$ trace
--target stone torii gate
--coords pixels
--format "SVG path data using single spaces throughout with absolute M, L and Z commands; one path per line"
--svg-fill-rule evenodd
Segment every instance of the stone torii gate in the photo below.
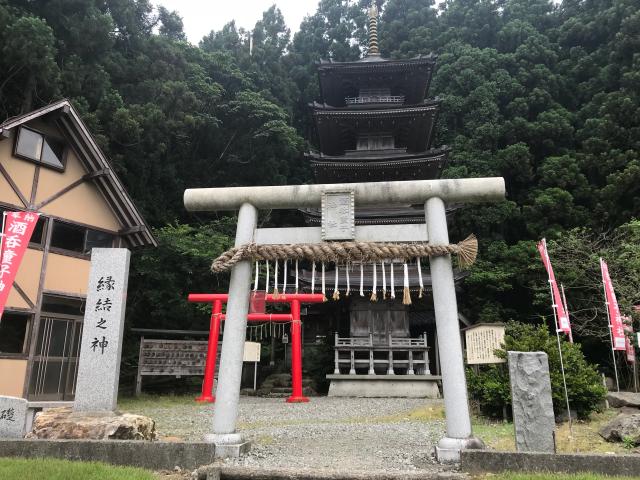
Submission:
M 423 242 L 428 239 L 430 245 L 449 245 L 445 204 L 496 202 L 505 199 L 505 186 L 503 177 L 487 178 L 282 186 L 213 188 L 190 189 L 185 191 L 184 204 L 188 211 L 212 211 L 239 210 L 235 246 L 239 247 L 250 243 L 265 244 L 318 243 L 329 240 L 353 240 L 361 242 Z M 446 434 L 436 446 L 436 455 L 440 462 L 459 461 L 461 448 L 482 448 L 483 444 L 472 433 L 462 349 L 459 331 L 457 305 L 451 256 L 430 256 L 430 266 L 446 418 Z M 251 260 L 241 260 L 232 267 L 227 308 L 227 324 L 223 341 L 212 433 L 205 436 L 205 440 L 216 444 L 216 456 L 237 456 L 248 449 L 248 444 L 236 429 L 244 344 L 252 276 Z M 403 205 L 424 203 L 426 223 L 421 225 L 385 225 L 355 226 L 354 207 Z M 293 209 L 322 206 L 322 227 L 257 229 L 258 209 Z

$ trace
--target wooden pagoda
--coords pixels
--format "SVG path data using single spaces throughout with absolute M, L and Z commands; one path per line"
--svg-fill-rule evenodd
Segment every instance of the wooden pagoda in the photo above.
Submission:
M 377 40 L 377 9 L 373 6 L 369 13 L 369 46 L 367 56 L 358 61 L 348 62 L 321 61 L 317 68 L 320 87 L 320 100 L 310 105 L 317 136 L 317 150 L 307 153 L 317 183 L 368 182 L 439 178 L 447 160 L 448 148 L 433 146 L 434 129 L 440 105 L 440 101 L 427 97 L 437 57 L 432 54 L 407 60 L 390 60 L 380 57 Z M 359 293 L 360 265 L 352 265 L 350 272 L 350 285 L 344 268 L 338 272 L 338 282 L 342 300 L 317 306 L 309 312 L 311 321 L 317 314 L 318 322 L 306 321 L 305 336 L 334 342 L 335 353 L 334 372 L 326 377 L 331 380 L 329 395 L 364 396 L 437 396 L 438 367 L 435 328 L 430 298 L 430 277 L 426 268 L 423 277 L 425 296 L 419 300 L 417 287 L 412 290 L 413 305 L 403 305 L 400 283 L 395 284 L 400 293 L 397 299 L 379 299 L 375 304 L 369 300 L 373 287 L 373 265 L 364 265 L 364 296 Z M 424 223 L 424 205 L 407 205 L 384 208 L 356 208 L 356 225 Z M 307 209 L 303 211 L 307 224 L 318 225 L 321 218 L 319 210 Z M 417 266 L 411 265 L 409 272 L 412 288 L 418 284 Z M 311 272 L 304 270 L 300 280 L 308 289 L 311 283 Z M 404 266 L 395 263 L 394 275 L 398 283 L 402 278 Z M 326 271 L 326 279 L 333 292 L 335 271 Z M 345 295 L 349 286 L 352 295 Z M 381 273 L 378 269 L 378 289 Z

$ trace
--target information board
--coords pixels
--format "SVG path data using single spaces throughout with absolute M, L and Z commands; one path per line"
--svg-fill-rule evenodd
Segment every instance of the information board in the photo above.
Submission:
M 497 357 L 494 352 L 500 348 L 504 341 L 505 329 L 503 325 L 481 325 L 481 324 L 469 328 L 465 330 L 465 338 L 467 363 L 471 365 L 480 364 L 505 363 L 507 360 Z

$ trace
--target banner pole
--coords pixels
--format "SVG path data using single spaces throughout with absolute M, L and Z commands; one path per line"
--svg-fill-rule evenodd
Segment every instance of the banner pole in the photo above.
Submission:
M 564 305 L 564 309 L 566 314 L 569 321 L 569 325 L 571 325 L 570 319 L 570 315 L 568 309 L 565 293 L 563 284 L 561 282 L 561 287 L 562 297 Z M 572 330 L 570 326 L 568 336 L 569 334 L 569 339 L 570 343 L 573 343 L 573 339 Z
M 564 390 L 567 409 L 568 423 L 569 421 L 570 438 L 573 434 L 572 427 L 572 421 L 569 402 L 568 393 L 564 368 L 563 356 L 559 334 L 560 330 L 559 329 L 557 314 L 556 310 L 557 306 L 554 301 L 553 289 L 552 284 L 553 280 L 549 279 L 550 292 L 552 301 L 552 307 L 556 334 L 559 353 Z
M 605 309 L 607 313 L 608 325 L 609 330 L 611 347 L 613 364 L 616 383 L 617 392 L 620 392 L 618 375 L 614 347 L 611 321 L 609 311 L 609 303 L 607 298 L 605 282 L 603 277 L 603 289 L 605 297 Z M 602 259 L 600 259 L 601 267 L 602 270 Z

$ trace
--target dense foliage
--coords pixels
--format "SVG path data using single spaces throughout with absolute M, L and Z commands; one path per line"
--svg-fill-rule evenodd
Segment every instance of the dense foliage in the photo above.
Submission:
M 357 59 L 366 48 L 366 0 L 321 0 L 315 13 L 304 20 L 293 37 L 277 7 L 271 7 L 254 27 L 251 53 L 248 32 L 231 24 L 204 37 L 198 46 L 186 42 L 180 16 L 143 0 L 0 0 L 0 118 L 16 115 L 65 96 L 73 99 L 148 220 L 157 228 L 162 248 L 144 254 L 135 267 L 139 281 L 130 316 L 137 325 L 181 326 L 194 323 L 194 309 L 180 304 L 177 296 L 201 280 L 213 285 L 204 261 L 193 263 L 194 271 L 179 263 L 186 242 L 205 241 L 197 250 L 211 254 L 217 247 L 208 246 L 209 218 L 189 216 L 181 206 L 181 194 L 185 187 L 245 184 L 275 184 L 311 181 L 310 171 L 301 155 L 306 137 L 313 143 L 307 106 L 319 93 L 314 63 L 322 58 L 340 61 Z M 481 238 L 481 258 L 465 282 L 461 310 L 473 321 L 535 320 L 549 311 L 545 277 L 533 243 L 544 235 L 550 240 L 566 285 L 571 312 L 602 304 L 595 291 L 580 290 L 584 278 L 596 282 L 596 253 L 577 265 L 563 251 L 632 221 L 640 212 L 640 6 L 637 0 L 565 1 L 558 4 L 549 0 L 445 0 L 379 0 L 382 13 L 379 31 L 383 56 L 405 58 L 433 51 L 439 55 L 438 66 L 429 94 L 442 98 L 436 143 L 454 148 L 444 177 L 501 175 L 506 178 L 509 200 L 498 205 L 462 209 L 455 215 L 453 238 L 474 232 Z M 623 302 L 626 309 L 638 299 L 637 279 L 628 284 Z M 629 265 L 638 263 L 638 250 L 628 249 Z M 596 310 L 597 321 L 606 322 L 603 310 Z M 614 255 L 623 247 L 612 247 L 603 254 Z
M 556 415 L 567 410 L 557 339 L 551 335 L 546 325 L 537 326 L 515 322 L 508 322 L 506 329 L 503 350 L 497 350 L 496 355 L 505 359 L 508 351 L 535 352 L 545 352 L 548 356 L 554 411 Z M 586 418 L 592 412 L 600 409 L 606 392 L 599 374 L 594 366 L 587 363 L 579 345 L 569 343 L 565 340 L 561 340 L 561 346 L 570 408 L 576 412 L 579 418 Z M 501 416 L 505 411 L 510 411 L 511 399 L 509 376 L 506 364 L 496 364 L 489 366 L 481 366 L 475 370 L 471 368 L 467 369 L 468 386 L 471 397 L 475 399 L 484 413 Z

